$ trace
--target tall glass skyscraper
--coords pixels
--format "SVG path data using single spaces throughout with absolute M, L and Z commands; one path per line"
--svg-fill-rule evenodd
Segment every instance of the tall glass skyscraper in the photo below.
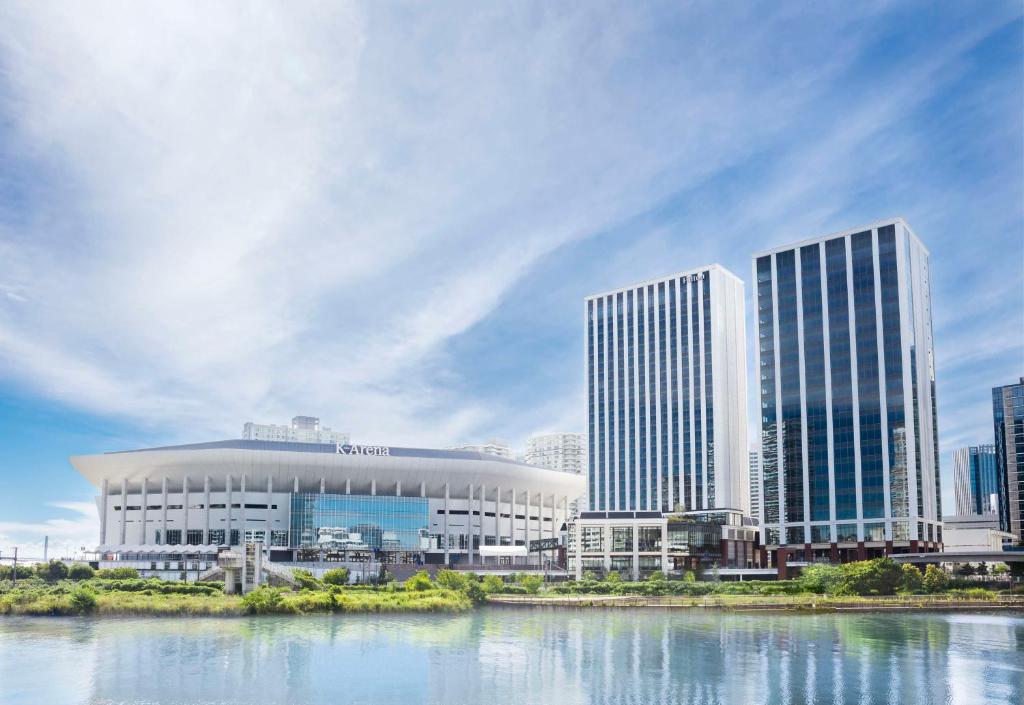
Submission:
M 953 457 L 954 495 L 957 515 L 987 514 L 999 512 L 1001 488 L 998 477 L 995 448 L 992 444 L 954 449 Z
M 743 510 L 748 504 L 744 285 L 738 277 L 716 264 L 588 297 L 585 301 L 586 386 L 588 403 L 588 508 L 598 512 L 639 512 L 652 514 L 725 508 Z
M 847 561 L 893 551 L 895 545 L 907 550 L 936 551 L 941 541 L 941 508 L 928 252 L 904 220 L 895 219 L 770 250 L 753 255 L 758 341 L 755 352 L 759 377 L 762 491 L 760 513 L 764 544 L 771 553 L 781 547 L 802 551 L 804 557 Z
M 996 459 L 998 479 L 1002 487 L 1000 514 L 1001 528 L 1015 535 L 1018 541 L 1024 540 L 1024 376 L 1019 383 L 993 388 L 993 403 Z

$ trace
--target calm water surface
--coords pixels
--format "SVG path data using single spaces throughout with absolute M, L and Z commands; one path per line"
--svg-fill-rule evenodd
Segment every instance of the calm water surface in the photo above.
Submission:
M 0 704 L 120 703 L 250 705 L 353 703 L 529 705 L 708 703 L 974 703 L 1020 705 L 1024 700 L 1024 614 L 766 615 L 645 611 L 540 611 L 492 609 L 464 616 L 387 616 L 213 619 L 0 618 Z

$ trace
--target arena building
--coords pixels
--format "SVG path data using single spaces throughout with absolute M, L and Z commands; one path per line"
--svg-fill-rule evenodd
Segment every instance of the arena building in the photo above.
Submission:
M 529 540 L 560 538 L 570 504 L 585 492 L 585 476 L 537 467 L 478 452 L 377 446 L 242 440 L 221 441 L 71 457 L 71 464 L 98 489 L 97 504 L 101 523 L 98 552 L 100 566 L 132 566 L 148 576 L 191 580 L 212 565 L 220 547 L 263 543 L 271 561 L 317 566 L 341 563 L 351 566 L 443 564 L 462 567 L 540 562 L 542 554 L 526 554 Z

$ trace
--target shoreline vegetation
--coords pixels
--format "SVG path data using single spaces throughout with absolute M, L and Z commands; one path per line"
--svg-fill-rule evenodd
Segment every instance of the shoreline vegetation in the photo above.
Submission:
M 224 594 L 222 582 L 188 583 L 139 578 L 132 568 L 94 570 L 85 564 L 66 565 L 58 561 L 19 569 L 16 586 L 8 569 L 0 574 L 0 615 L 197 616 L 289 615 L 412 612 L 460 613 L 484 606 L 582 609 L 637 607 L 750 611 L 866 611 L 900 609 L 993 609 L 1024 610 L 1024 585 L 995 590 L 952 577 L 934 565 L 922 572 L 914 566 L 897 564 L 887 557 L 837 566 L 817 565 L 807 567 L 799 578 L 785 581 L 701 582 L 688 573 L 683 580 L 667 580 L 660 572 L 641 582 L 627 582 L 614 572 L 601 578 L 588 574 L 582 580 L 545 584 L 540 575 L 520 573 L 507 578 L 442 569 L 432 578 L 422 570 L 400 585 L 383 572 L 377 585 L 350 585 L 347 569 L 334 569 L 318 579 L 307 571 L 295 570 L 296 588 L 262 586 L 243 596 Z

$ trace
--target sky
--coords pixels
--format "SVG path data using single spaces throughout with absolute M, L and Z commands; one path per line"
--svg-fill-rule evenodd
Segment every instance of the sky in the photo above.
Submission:
M 952 508 L 951 448 L 992 440 L 991 387 L 1016 381 L 1024 372 L 1024 15 L 1020 2 L 791 3 L 301 3 L 11 2 L 0 5 L 0 551 L 35 551 L 45 534 L 60 554 L 97 541 L 94 491 L 67 462 L 70 455 L 239 436 L 244 421 L 285 423 L 296 414 L 314 415 L 361 443 L 437 447 L 498 437 L 520 447 L 534 431 L 584 431 L 582 319 L 584 296 L 717 261 L 747 281 L 748 343 L 751 338 L 750 257 L 754 251 L 899 215 L 905 217 L 931 252 L 944 503 Z M 755 438 L 756 389 L 751 383 L 751 439 Z

